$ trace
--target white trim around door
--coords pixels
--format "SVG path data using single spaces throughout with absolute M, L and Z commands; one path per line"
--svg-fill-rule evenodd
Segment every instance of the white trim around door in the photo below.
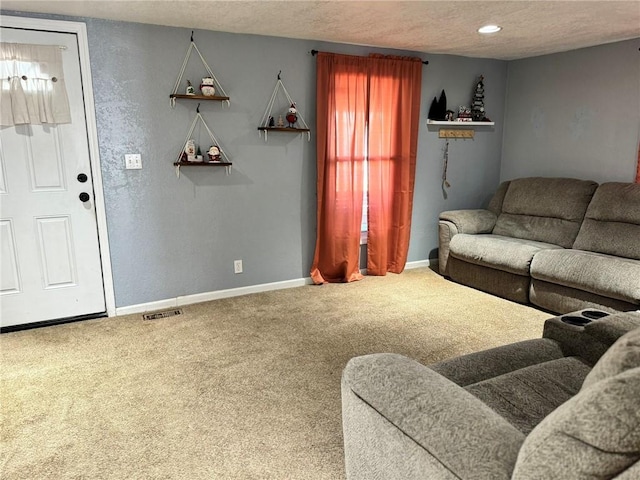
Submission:
M 94 196 L 103 279 L 106 308 L 108 316 L 116 316 L 115 294 L 111 266 L 103 186 L 100 163 L 97 128 L 90 63 L 87 32 L 85 23 L 34 18 L 0 15 L 0 24 L 5 27 L 33 30 L 50 31 L 75 34 L 77 38 L 83 88 L 85 112 L 90 160 L 93 180 Z

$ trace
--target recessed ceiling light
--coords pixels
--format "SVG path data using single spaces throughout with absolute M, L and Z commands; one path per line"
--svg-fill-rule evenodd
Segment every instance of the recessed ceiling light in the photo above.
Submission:
M 503 28 L 497 25 L 486 25 L 478 29 L 478 32 L 484 34 L 490 34 L 499 32 Z

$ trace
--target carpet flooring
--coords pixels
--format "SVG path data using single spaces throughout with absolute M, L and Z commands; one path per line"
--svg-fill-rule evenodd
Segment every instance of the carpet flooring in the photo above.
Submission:
M 384 277 L 365 277 L 361 282 L 302 287 L 255 294 L 186 306 L 180 316 L 147 321 L 140 315 L 120 316 L 0 335 L 0 478 L 5 479 L 216 479 L 339 480 L 344 478 L 341 420 L 340 383 L 342 368 L 351 357 L 376 352 L 397 352 L 427 364 L 464 353 L 540 336 L 544 320 L 552 315 L 447 281 L 427 267 Z

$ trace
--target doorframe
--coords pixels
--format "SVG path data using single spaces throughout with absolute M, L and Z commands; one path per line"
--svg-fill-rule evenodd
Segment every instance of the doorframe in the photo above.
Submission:
M 36 18 L 0 15 L 0 26 L 32 30 L 36 30 L 75 34 L 77 39 L 84 100 L 87 134 L 90 162 L 92 173 L 100 259 L 101 261 L 106 310 L 109 317 L 116 315 L 115 293 L 111 265 L 106 214 L 97 129 L 90 62 L 86 24 L 81 22 L 77 22 Z

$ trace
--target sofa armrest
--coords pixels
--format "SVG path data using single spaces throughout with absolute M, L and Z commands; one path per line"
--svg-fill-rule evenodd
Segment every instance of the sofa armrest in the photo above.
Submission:
M 469 209 L 467 210 L 455 210 L 442 212 L 439 216 L 439 220 L 449 222 L 455 225 L 458 233 L 474 234 L 489 233 L 493 230 L 497 220 L 497 216 L 492 211 L 481 209 Z
M 461 387 L 423 365 L 400 355 L 392 354 L 375 354 L 351 359 L 344 371 L 342 381 L 343 422 L 347 476 L 348 480 L 425 478 L 436 479 L 508 479 L 512 473 L 524 435 L 484 403 Z
M 612 345 L 621 337 L 630 331 L 640 327 L 640 311 L 630 311 L 628 312 L 622 312 L 613 314 L 592 322 L 585 325 L 585 332 L 589 335 L 608 345 Z
M 574 325 L 563 322 L 563 318 L 568 317 L 583 318 L 583 311 L 593 311 L 593 309 L 586 309 L 551 318 L 545 321 L 543 337 L 559 342 L 565 354 L 580 356 L 590 363 L 595 364 L 611 345 L 620 337 L 629 331 L 640 326 L 640 312 L 622 312 L 606 316 L 600 319 L 591 321 L 583 326 Z
M 441 275 L 448 275 L 448 270 L 449 246 L 451 238 L 458 233 L 476 234 L 483 233 L 490 233 L 495 225 L 497 218 L 495 214 L 489 210 L 477 209 L 473 210 L 470 209 L 466 210 L 455 210 L 442 212 L 439 217 L 438 231 L 439 235 L 439 248 L 438 253 L 439 271 Z

